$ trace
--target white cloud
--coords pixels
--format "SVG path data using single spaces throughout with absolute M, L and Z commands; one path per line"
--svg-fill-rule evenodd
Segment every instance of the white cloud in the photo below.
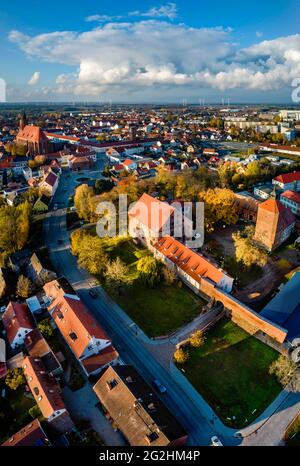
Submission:
M 259 31 L 256 32 L 256 37 L 260 38 L 264 35 L 263 32 Z
M 35 72 L 34 72 L 32 76 L 28 82 L 28 85 L 34 86 L 35 85 L 39 82 L 40 78 L 40 73 L 41 72 L 37 71 Z
M 129 13 L 129 16 L 137 16 L 155 18 L 163 18 L 174 19 L 178 16 L 177 6 L 175 3 L 169 2 L 169 3 L 160 7 L 153 7 L 148 10 L 149 11 L 143 12 L 138 11 L 133 11 Z
M 99 23 L 111 21 L 122 19 L 122 16 L 116 16 L 102 15 L 96 14 L 94 15 L 86 16 L 85 21 L 90 22 L 99 22 Z
M 275 90 L 289 87 L 293 79 L 300 76 L 300 34 L 259 42 L 247 48 L 239 49 L 237 44 L 231 41 L 231 30 L 220 28 L 196 28 L 155 19 L 130 23 L 126 22 L 110 23 L 85 32 L 63 31 L 30 36 L 17 31 L 10 32 L 10 40 L 19 46 L 27 55 L 50 62 L 72 66 L 72 73 L 58 76 L 52 92 L 68 95 L 72 94 L 92 97 L 107 93 L 125 96 L 134 92 L 158 92 L 165 95 L 178 87 L 190 89 L 196 93 L 198 89 L 216 89 L 220 91 L 239 89 L 261 91 Z

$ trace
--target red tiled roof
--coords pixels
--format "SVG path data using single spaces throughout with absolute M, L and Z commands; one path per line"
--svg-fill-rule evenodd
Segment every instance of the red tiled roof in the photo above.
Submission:
M 11 345 L 19 330 L 22 328 L 33 330 L 34 326 L 32 315 L 26 304 L 22 304 L 15 302 L 11 301 L 8 305 L 2 319 L 3 324 L 6 331 L 7 337 Z
M 279 218 L 278 227 L 280 226 L 281 228 L 286 229 L 287 228 L 294 223 L 295 223 L 295 217 L 291 211 L 286 207 L 278 200 L 276 200 L 271 198 L 266 201 L 260 204 L 259 209 L 263 209 L 264 210 L 275 214 L 279 214 Z
M 98 354 L 97 355 L 93 355 L 81 361 L 86 371 L 90 374 L 94 372 L 98 369 L 107 365 L 112 362 L 118 358 L 118 353 L 112 345 L 110 345 Z
M 150 196 L 150 195 L 144 193 L 141 197 L 130 210 L 128 214 L 130 218 L 134 218 L 141 223 L 146 226 L 151 230 L 155 232 L 159 232 L 166 223 L 167 223 L 174 212 L 175 208 L 168 204 Z
M 300 204 L 300 193 L 298 193 L 288 190 L 289 191 L 285 191 L 281 196 L 282 197 L 289 199 L 299 204 Z
M 122 163 L 124 167 L 125 166 L 129 166 L 128 167 L 135 162 L 129 159 L 127 159 Z
M 296 181 L 300 181 L 300 172 L 296 172 L 292 173 L 289 173 L 280 175 L 273 179 L 279 182 L 284 184 L 291 183 Z
M 216 267 L 205 258 L 199 254 L 193 251 L 172 237 L 167 236 L 160 239 L 154 247 L 162 254 L 195 280 L 200 283 L 201 278 L 207 278 L 217 284 L 219 283 L 224 276 L 224 272 Z
M 60 395 L 61 391 L 59 386 L 56 381 L 55 377 L 47 374 L 45 368 L 40 359 L 28 356 L 24 358 L 22 366 L 27 383 L 44 417 L 48 419 L 55 411 L 65 409 L 64 403 Z
M 25 140 L 32 143 L 39 143 L 43 142 L 48 141 L 46 134 L 44 133 L 40 127 L 36 126 L 26 125 L 22 131 L 21 129 L 17 135 L 17 140 Z
M 59 294 L 52 304 L 48 308 L 55 322 L 66 341 L 76 356 L 80 357 L 90 342 L 91 338 L 93 337 L 104 340 L 111 341 L 102 328 L 79 299 L 75 297 Z
M 286 211 L 287 210 L 278 200 L 271 198 L 265 201 L 260 204 L 259 208 L 273 213 L 282 213 Z
M 52 139 L 51 138 L 64 140 L 68 140 L 76 142 L 79 142 L 80 140 L 81 139 L 77 137 L 64 135 L 56 133 L 52 133 L 46 132 L 45 134 L 48 138 Z
M 27 425 L 17 432 L 15 434 L 2 444 L 2 446 L 38 446 L 49 445 L 49 441 L 45 433 L 42 428 L 40 423 L 38 419 L 34 419 L 31 423 Z

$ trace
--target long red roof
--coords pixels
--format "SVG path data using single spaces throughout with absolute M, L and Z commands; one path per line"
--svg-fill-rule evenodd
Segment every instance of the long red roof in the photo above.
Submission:
M 296 181 L 300 181 L 300 172 L 294 172 L 292 173 L 282 174 L 278 176 L 275 178 L 273 179 L 281 183 L 286 184 L 291 183 Z

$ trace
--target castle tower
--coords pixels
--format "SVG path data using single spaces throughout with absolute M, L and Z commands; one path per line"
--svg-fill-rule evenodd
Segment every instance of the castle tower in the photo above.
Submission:
M 284 206 L 277 199 L 271 198 L 259 205 L 254 239 L 270 252 L 275 249 L 288 239 L 294 228 L 295 224 L 295 218 L 291 211 Z

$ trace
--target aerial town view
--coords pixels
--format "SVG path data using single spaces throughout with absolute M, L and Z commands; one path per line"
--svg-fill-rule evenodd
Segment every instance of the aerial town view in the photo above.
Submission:
M 203 447 L 280 447 L 300 446 L 300 59 L 299 2 L 295 0 L 244 3 L 215 1 L 214 6 L 193 0 L 115 2 L 111 5 L 96 1 L 26 2 L 26 8 L 13 0 L 0 5 L 0 298 L 0 445 L 18 447 L 42 446 L 53 452 L 57 447 L 96 447 L 98 460 L 133 462 L 135 447 L 143 447 L 144 460 L 165 460 L 165 451 L 178 453 L 181 461 L 197 461 Z

